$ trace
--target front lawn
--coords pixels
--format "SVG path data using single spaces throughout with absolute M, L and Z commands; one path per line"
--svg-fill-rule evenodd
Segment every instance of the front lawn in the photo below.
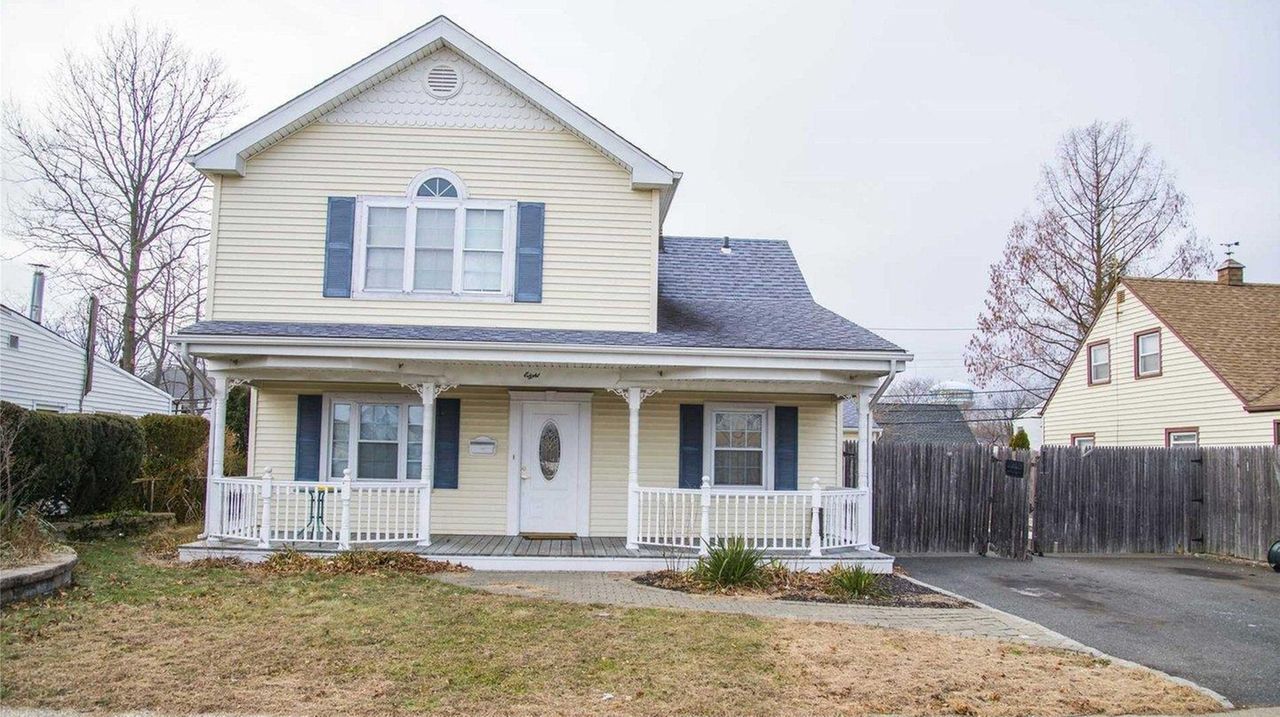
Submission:
M 1217 705 L 1190 689 L 1081 655 L 989 641 L 857 626 L 761 620 L 738 616 L 567 604 L 482 594 L 411 574 L 351 575 L 278 574 L 221 565 L 183 566 L 144 556 L 139 538 L 75 545 L 82 558 L 78 587 L 62 597 L 4 608 L 0 633 L 0 703 L 9 706 L 39 706 L 99 712 L 148 709 L 171 713 L 400 714 L 431 711 L 449 714 L 605 714 L 954 713 L 1001 715 L 1208 711 Z

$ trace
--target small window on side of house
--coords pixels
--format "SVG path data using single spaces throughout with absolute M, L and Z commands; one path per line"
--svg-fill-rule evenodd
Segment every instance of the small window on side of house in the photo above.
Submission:
M 1168 429 L 1166 432 L 1166 446 L 1171 448 L 1188 447 L 1194 448 L 1198 446 L 1198 429 L 1190 428 L 1192 429 Z
M 1110 379 L 1110 353 L 1108 340 L 1088 345 L 1088 381 L 1089 385 L 1109 383 Z
M 8 348 L 13 349 L 18 349 L 20 345 L 20 337 L 15 334 L 8 334 L 7 340 Z
M 1135 335 L 1135 378 L 1141 378 L 1161 375 L 1162 370 L 1161 335 L 1159 329 L 1148 331 Z
M 1094 447 L 1096 443 L 1094 434 L 1076 434 L 1071 437 L 1071 445 L 1075 447 L 1084 448 L 1090 448 Z

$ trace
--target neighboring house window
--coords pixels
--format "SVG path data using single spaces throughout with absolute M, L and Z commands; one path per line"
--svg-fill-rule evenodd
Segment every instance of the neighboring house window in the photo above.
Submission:
M 13 334 L 8 334 L 8 347 L 12 349 L 18 349 L 20 344 L 20 336 Z
M 721 407 L 709 406 L 707 411 L 709 471 L 714 486 L 725 487 L 768 488 L 772 478 L 769 464 L 770 428 L 770 410 L 766 407 Z
M 1275 446 L 1280 446 L 1280 420 L 1278 420 L 1273 423 L 1273 441 Z
M 404 197 L 360 197 L 357 213 L 356 249 L 359 292 L 367 298 L 401 295 L 428 299 L 448 296 L 497 297 L 510 296 L 513 282 L 516 201 L 471 200 L 459 178 L 448 171 L 436 169 L 419 174 Z
M 1110 354 L 1109 341 L 1104 341 L 1089 344 L 1087 349 L 1088 359 L 1088 381 L 1089 385 L 1109 383 L 1110 379 Z
M 350 468 L 354 480 L 419 480 L 421 473 L 423 407 L 420 402 L 412 400 L 377 399 L 357 400 L 336 397 L 330 401 L 328 451 L 329 477 L 335 480 L 341 479 L 344 469 Z
M 1172 448 L 1181 447 L 1198 447 L 1198 428 L 1174 428 L 1165 430 L 1165 445 Z
M 1090 448 L 1095 446 L 1095 434 L 1090 433 L 1086 434 L 1072 434 L 1070 441 L 1073 447 Z
M 1162 373 L 1161 334 L 1159 329 L 1135 334 L 1134 344 L 1135 348 L 1135 378 L 1157 376 Z

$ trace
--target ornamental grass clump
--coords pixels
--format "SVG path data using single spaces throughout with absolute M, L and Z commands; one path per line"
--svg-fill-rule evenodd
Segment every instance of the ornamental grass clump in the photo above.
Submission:
M 761 587 L 764 578 L 763 571 L 764 562 L 763 551 L 748 546 L 745 541 L 738 537 L 708 546 L 709 554 L 699 559 L 691 569 L 694 580 L 704 587 L 719 589 L 739 587 Z
M 852 567 L 838 564 L 826 571 L 827 590 L 831 595 L 845 600 L 882 598 L 886 596 L 888 592 L 881 576 L 868 570 L 860 565 Z

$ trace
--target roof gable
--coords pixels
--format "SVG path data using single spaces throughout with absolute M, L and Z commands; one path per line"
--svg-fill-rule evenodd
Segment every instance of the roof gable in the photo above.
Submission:
M 394 41 L 215 143 L 189 160 L 195 168 L 206 173 L 243 175 L 249 158 L 435 52 L 447 48 L 499 80 L 542 112 L 560 122 L 566 128 L 629 170 L 634 188 L 665 189 L 664 208 L 680 176 L 548 87 L 444 16 L 440 16 Z
M 1207 281 L 1125 278 L 1121 282 L 1208 367 L 1251 410 L 1280 407 L 1280 284 L 1263 284 L 1225 285 Z
M 317 118 L 316 122 L 324 124 L 472 128 L 543 131 L 562 131 L 564 126 L 492 75 L 445 46 Z M 427 90 L 428 74 L 442 63 L 458 71 L 460 82 L 455 94 L 446 98 L 437 97 Z

